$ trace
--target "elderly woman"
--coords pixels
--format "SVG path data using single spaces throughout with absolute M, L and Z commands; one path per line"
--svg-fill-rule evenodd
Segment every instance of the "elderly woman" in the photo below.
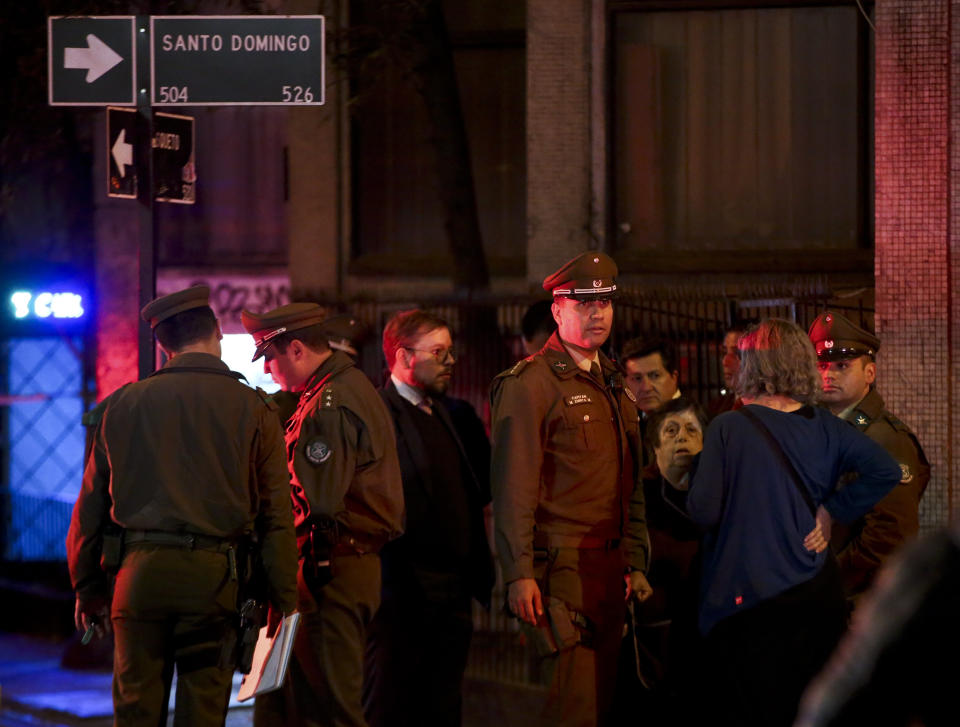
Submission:
M 707 420 L 700 406 L 684 396 L 670 400 L 652 413 L 647 422 L 645 441 L 652 451 L 653 462 L 642 472 L 647 523 L 651 546 L 651 560 L 647 576 L 654 593 L 647 601 L 634 605 L 636 621 L 635 627 L 638 646 L 646 649 L 655 662 L 640 660 L 640 670 L 647 679 L 648 697 L 642 711 L 644 724 L 683 724 L 695 721 L 691 709 L 697 701 L 686 698 L 692 671 L 698 660 L 699 639 L 696 628 L 698 564 L 701 530 L 686 514 L 689 470 L 693 459 L 702 449 Z M 650 677 L 659 676 L 658 665 L 662 670 L 662 680 L 652 685 Z
M 863 514 L 901 479 L 899 467 L 877 444 L 828 411 L 814 406 L 821 392 L 814 351 L 804 331 L 789 321 L 771 319 L 754 326 L 738 340 L 741 360 L 737 389 L 745 408 L 719 415 L 706 432 L 703 451 L 692 469 L 686 507 L 691 518 L 705 529 L 698 626 L 705 636 L 720 724 L 776 726 L 791 724 L 805 683 L 821 668 L 845 626 L 845 605 L 836 565 L 826 551 L 832 519 L 847 523 Z M 842 475 L 856 471 L 858 478 L 841 489 L 836 486 Z

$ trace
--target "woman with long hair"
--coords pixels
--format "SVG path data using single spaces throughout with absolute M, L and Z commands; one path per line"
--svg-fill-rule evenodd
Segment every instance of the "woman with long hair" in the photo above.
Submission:
M 707 644 L 710 684 L 720 723 L 769 727 L 791 724 L 804 686 L 824 663 L 845 627 L 845 605 L 836 565 L 828 550 L 831 521 L 849 522 L 864 513 L 900 480 L 900 467 L 880 446 L 828 411 L 815 406 L 821 391 L 814 350 L 805 332 L 789 321 L 769 318 L 752 327 L 737 342 L 741 357 L 737 388 L 745 407 L 719 415 L 707 430 L 703 450 L 691 474 L 687 508 L 692 519 L 705 529 L 698 622 Z

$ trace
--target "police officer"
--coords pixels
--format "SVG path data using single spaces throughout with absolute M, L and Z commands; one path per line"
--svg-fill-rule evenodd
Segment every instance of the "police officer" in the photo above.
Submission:
M 875 355 L 881 343 L 878 338 L 841 315 L 828 311 L 819 316 L 810 327 L 809 336 L 815 347 L 823 383 L 823 403 L 836 415 L 848 421 L 877 442 L 900 464 L 902 480 L 860 520 L 845 528 L 835 523 L 832 543 L 836 551 L 847 596 L 854 601 L 868 588 L 880 566 L 894 550 L 917 533 L 919 501 L 930 479 L 930 468 L 921 446 L 913 432 L 887 409 L 875 385 L 877 372 Z
M 530 639 L 541 645 L 551 682 L 542 718 L 549 724 L 582 725 L 602 723 L 610 709 L 624 615 L 624 582 L 641 601 L 651 594 L 644 573 L 648 560 L 643 491 L 639 484 L 639 415 L 632 393 L 624 387 L 623 371 L 598 350 L 610 335 L 617 268 L 613 260 L 599 251 L 579 255 L 544 280 L 542 287 L 553 294 L 552 313 L 559 327 L 541 350 L 495 378 L 492 387 L 492 474 L 496 545 L 508 590 L 508 607 L 526 626 Z
M 403 505 L 402 486 L 393 427 L 387 409 L 368 379 L 344 352 L 330 350 L 321 307 L 311 303 L 292 303 L 260 315 L 242 311 L 241 321 L 256 343 L 254 361 L 263 356 L 266 370 L 285 391 L 302 392 L 285 434 L 299 557 L 299 606 L 303 619 L 296 638 L 294 655 L 284 690 L 257 697 L 254 720 L 256 725 L 365 725 L 362 707 L 363 659 L 367 627 L 379 605 L 381 584 L 380 547 L 400 534 Z
M 156 299 L 141 310 L 169 360 L 158 372 L 111 395 L 94 413 L 92 445 L 67 538 L 68 563 L 77 598 L 76 617 L 78 628 L 114 629 L 114 704 L 116 725 L 165 724 L 168 694 L 175 664 L 177 675 L 176 724 L 223 725 L 232 683 L 238 580 L 244 575 L 237 548 L 247 534 L 258 534 L 270 600 L 277 610 L 290 613 L 296 607 L 296 554 L 282 436 L 276 414 L 268 408 L 265 395 L 242 384 L 220 359 L 220 326 L 208 304 L 209 288 L 201 285 Z M 111 572 L 118 567 L 110 605 L 109 579 L 100 562 Z

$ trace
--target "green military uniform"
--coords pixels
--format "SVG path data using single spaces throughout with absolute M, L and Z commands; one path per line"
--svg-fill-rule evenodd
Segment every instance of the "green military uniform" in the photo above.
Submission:
M 381 581 L 378 551 L 383 544 L 401 534 L 403 505 L 402 485 L 392 423 L 386 407 L 368 379 L 345 353 L 333 350 L 308 381 L 286 430 L 288 466 L 300 559 L 299 582 L 299 606 L 302 616 L 285 689 L 256 698 L 254 724 L 365 725 L 362 706 L 363 659 L 367 626 L 379 606 Z M 258 317 L 244 311 L 244 324 L 255 337 L 258 358 L 268 346 L 273 330 L 296 331 L 301 324 L 316 325 L 311 304 L 292 304 Z
M 930 466 L 916 436 L 903 422 L 886 410 L 883 399 L 874 387 L 852 410 L 844 413 L 843 417 L 884 448 L 899 463 L 902 473 L 902 480 L 862 518 L 849 526 L 836 525 L 831 541 L 836 551 L 846 592 L 852 596 L 860 595 L 870 586 L 877 571 L 887 556 L 907 540 L 915 537 L 919 529 L 918 514 L 919 502 L 930 479 Z
M 902 473 L 901 482 L 860 519 L 850 525 L 834 524 L 831 543 L 836 553 L 847 598 L 855 599 L 868 589 L 884 560 L 907 540 L 916 536 L 919 528 L 919 502 L 930 479 L 930 467 L 918 439 L 906 425 L 886 409 L 882 397 L 872 385 L 869 392 L 854 406 L 839 415 L 879 444 L 899 463 Z M 828 311 L 817 318 L 811 326 L 809 333 L 820 361 L 848 360 L 866 356 L 873 358 L 880 345 L 879 338 L 839 314 Z
M 238 542 L 251 531 L 259 534 L 269 596 L 274 606 L 286 612 L 296 608 L 296 552 L 281 431 L 276 415 L 261 394 L 240 383 L 218 357 L 204 352 L 176 353 L 157 374 L 115 392 L 88 422 L 93 428 L 93 440 L 67 538 L 68 564 L 80 603 L 109 598 L 109 580 L 100 563 L 105 531 L 113 523 L 125 529 L 125 549 L 113 589 L 111 619 L 115 635 L 114 698 L 116 724 L 165 724 L 168 692 L 175 663 L 178 675 L 175 725 L 223 725 L 232 681 L 233 655 L 223 648 L 235 637 L 238 583 L 236 571 Z M 190 309 L 207 306 L 207 289 L 187 290 L 156 300 L 144 309 L 144 318 L 154 324 Z
M 622 370 L 600 353 L 601 378 L 578 367 L 556 332 L 542 350 L 495 378 L 491 391 L 493 448 L 491 472 L 496 548 L 506 584 L 522 578 L 535 578 L 545 601 L 549 596 L 565 603 L 579 629 L 581 641 L 550 658 L 551 685 L 543 718 L 551 724 L 593 724 L 609 710 L 624 619 L 624 567 L 646 570 L 648 550 L 642 487 L 636 486 L 639 481 L 639 416 L 631 393 L 624 387 Z M 578 257 L 544 282 L 556 295 L 589 297 L 593 288 L 612 292 L 615 263 L 600 252 Z

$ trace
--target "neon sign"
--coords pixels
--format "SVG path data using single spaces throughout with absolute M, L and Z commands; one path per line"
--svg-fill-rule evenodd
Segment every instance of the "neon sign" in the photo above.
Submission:
M 21 290 L 11 293 L 10 301 L 14 318 L 19 320 L 30 319 L 75 319 L 82 318 L 85 313 L 82 295 L 70 292 L 54 292 L 44 291 L 36 293 Z

